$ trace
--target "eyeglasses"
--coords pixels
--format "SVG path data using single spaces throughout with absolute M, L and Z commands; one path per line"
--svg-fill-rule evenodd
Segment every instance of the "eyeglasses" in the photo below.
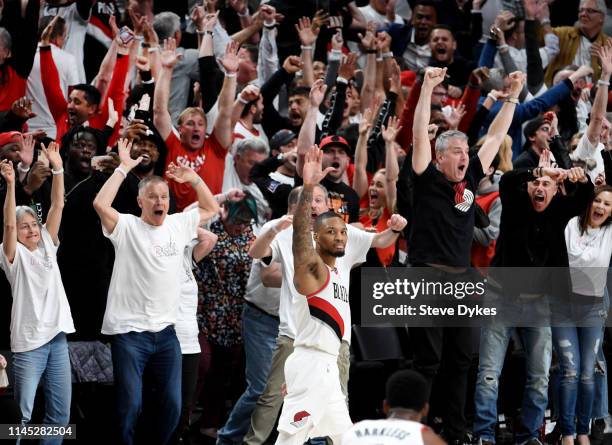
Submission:
M 603 14 L 603 12 L 599 10 L 591 8 L 579 8 L 578 13 L 579 11 L 579 14 L 585 13 L 590 15 L 595 14 Z

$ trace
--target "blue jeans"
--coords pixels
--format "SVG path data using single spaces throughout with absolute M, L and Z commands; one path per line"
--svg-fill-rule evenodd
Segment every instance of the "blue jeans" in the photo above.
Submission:
M 71 378 L 71 370 L 66 335 L 62 332 L 47 343 L 33 350 L 25 352 L 13 353 L 14 391 L 15 398 L 22 412 L 22 424 L 30 422 L 38 384 L 42 380 L 45 399 L 45 414 L 43 424 L 64 425 L 69 423 L 72 385 Z M 63 439 L 48 439 L 39 441 L 42 445 L 61 444 Z
M 551 329 L 543 327 L 537 328 L 516 328 L 496 325 L 481 330 L 479 368 L 475 393 L 475 403 L 474 436 L 484 440 L 495 441 L 495 428 L 497 421 L 497 405 L 499 378 L 501 373 L 508 344 L 515 328 L 521 337 L 526 357 L 527 379 L 524 392 L 521 413 L 521 425 L 516 435 L 516 442 L 520 444 L 532 438 L 538 438 L 548 400 L 548 372 L 550 367 L 552 354 Z
M 589 304 L 570 304 L 574 323 L 564 323 L 563 327 L 553 327 L 552 331 L 554 347 L 559 361 L 559 420 L 562 436 L 571 436 L 575 433 L 580 434 L 588 434 L 595 394 L 595 371 L 597 355 L 603 340 L 603 326 L 605 319 L 603 298 L 600 302 Z
M 172 325 L 159 332 L 132 332 L 114 335 L 112 341 L 112 354 L 117 406 L 117 417 L 121 444 L 133 444 L 136 424 L 142 407 L 143 375 L 146 367 L 155 388 L 155 396 L 154 405 L 151 409 L 153 420 L 153 430 L 151 436 L 156 438 L 162 444 L 168 441 L 178 423 L 181 410 L 181 376 L 182 362 L 180 346 Z
M 278 335 L 279 320 L 246 304 L 245 303 L 242 316 L 242 324 L 244 344 L 246 359 L 246 374 L 247 388 L 236 403 L 225 425 L 218 432 L 217 444 L 241 444 L 250 426 L 251 415 L 261 394 L 264 390 L 270 369 L 272 357 L 276 344 L 276 339 Z

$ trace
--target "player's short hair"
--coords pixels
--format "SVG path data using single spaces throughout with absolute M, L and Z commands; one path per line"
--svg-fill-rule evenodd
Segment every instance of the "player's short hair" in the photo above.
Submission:
M 387 380 L 386 387 L 386 400 L 390 408 L 398 408 L 409 409 L 417 411 L 421 411 L 425 406 L 428 400 L 429 394 L 429 385 L 423 376 L 418 372 L 411 370 L 401 370 L 396 372 Z
M 314 226 L 314 231 L 318 231 L 323 224 L 327 219 L 334 218 L 338 218 L 344 221 L 343 217 L 337 213 L 333 211 L 330 210 L 321 214 L 316 218 Z

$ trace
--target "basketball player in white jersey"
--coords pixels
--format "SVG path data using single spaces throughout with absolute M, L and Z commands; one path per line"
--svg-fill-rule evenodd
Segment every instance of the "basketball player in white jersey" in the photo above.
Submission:
M 383 403 L 383 411 L 387 418 L 378 420 L 366 420 L 356 424 L 343 435 L 342 445 L 445 445 L 445 442 L 428 427 L 419 422 L 428 414 L 429 406 L 427 402 L 429 391 L 427 382 L 422 375 L 409 369 L 395 372 L 388 380 L 386 386 L 386 398 Z
M 308 438 L 329 436 L 336 445 L 340 443 L 341 435 L 352 426 L 345 397 L 341 391 L 337 359 L 342 341 L 350 343 L 351 322 L 348 292 L 351 266 L 364 261 L 375 235 L 363 231 L 360 236 L 348 243 L 347 228 L 342 218 L 334 212 L 326 212 L 316 217 L 313 234 L 310 229 L 311 203 L 314 189 L 330 170 L 321 171 L 322 152 L 314 145 L 306 155 L 302 174 L 304 183 L 293 221 L 293 242 L 294 278 L 293 313 L 296 318 L 296 333 L 294 343 L 294 351 L 287 359 L 285 365 L 285 379 L 287 392 L 278 426 L 279 434 L 276 444 L 302 445 Z M 406 222 L 402 219 L 394 230 L 401 230 Z

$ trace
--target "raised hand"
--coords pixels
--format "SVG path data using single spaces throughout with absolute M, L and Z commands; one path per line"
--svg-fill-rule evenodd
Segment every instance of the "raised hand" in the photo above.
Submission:
M 306 186 L 319 184 L 322 179 L 331 171 L 335 168 L 333 167 L 328 167 L 324 170 L 322 170 L 322 165 L 323 153 L 316 144 L 310 148 L 306 154 L 304 162 L 302 175 L 303 179 L 303 184 Z
M 33 165 L 27 177 L 27 183 L 26 185 L 28 189 L 30 194 L 39 189 L 45 181 L 47 177 L 51 176 L 51 170 L 45 163 L 41 161 L 36 161 Z
M 361 41 L 362 46 L 367 50 L 374 49 L 376 37 L 375 35 L 376 23 L 374 22 L 368 22 L 365 35 L 357 34 Z
M 605 46 L 600 47 L 597 53 L 600 62 L 602 74 L 608 75 L 612 74 L 612 48 L 607 45 L 603 45 Z
M 390 50 L 391 40 L 392 40 L 390 36 L 387 32 L 379 32 L 376 38 L 376 49 L 377 49 L 383 52 L 389 52 Z
M 526 77 L 526 75 L 520 71 L 516 71 L 509 74 L 510 84 L 510 95 L 514 98 L 518 98 L 523 87 Z
M 137 57 L 135 61 L 136 66 L 139 71 L 144 72 L 150 71 L 150 66 L 149 57 L 143 54 L 138 56 Z
M 214 29 L 218 21 L 219 10 L 217 12 L 213 14 L 209 13 L 204 16 L 202 23 L 202 30 L 206 32 L 213 32 Z
M 136 159 L 131 158 L 131 154 L 132 142 L 125 138 L 123 139 L 119 139 L 118 144 L 118 150 L 120 162 L 121 167 L 128 171 L 138 165 L 143 160 L 142 156 L 140 156 Z
M 282 68 L 289 74 L 294 74 L 301 70 L 302 66 L 302 62 L 300 57 L 298 56 L 288 56 L 283 63 Z
M 241 99 L 246 102 L 250 102 L 255 100 L 259 98 L 260 93 L 260 89 L 257 86 L 253 85 L 248 85 L 241 91 L 240 96 Z
M 173 69 L 177 62 L 182 58 L 182 54 L 178 54 L 176 51 L 176 40 L 173 38 L 169 38 L 164 41 L 163 49 L 160 55 L 160 59 L 162 66 L 166 68 Z
M 358 131 L 360 135 L 365 134 L 371 129 L 373 122 L 372 123 L 373 117 L 373 112 L 371 108 L 367 108 L 363 113 L 359 123 L 358 130 Z
M 106 125 L 112 128 L 114 128 L 116 124 L 119 120 L 119 115 L 114 106 L 114 102 L 113 101 L 110 97 L 107 99 L 108 103 L 108 116 L 107 120 Z
M 196 5 L 192 10 L 190 16 L 191 20 L 195 26 L 198 31 L 203 32 L 204 28 L 203 24 L 206 14 L 206 10 L 205 12 L 204 6 L 200 6 Z
M 238 51 L 239 49 L 239 44 L 233 40 L 229 40 L 231 41 L 227 44 L 225 55 L 221 61 L 221 64 L 225 70 L 227 74 L 233 74 L 238 71 L 239 63 Z
M 303 17 L 298 20 L 298 24 L 295 25 L 295 28 L 298 34 L 300 41 L 303 46 L 312 46 L 315 42 L 317 38 L 318 32 L 317 28 L 316 33 L 312 26 L 311 19 L 307 17 Z
M 462 119 L 466 113 L 465 104 L 460 104 L 456 107 L 451 107 L 451 112 L 449 116 L 444 116 L 445 119 L 449 126 L 449 129 L 455 130 L 458 129 L 460 123 Z
M 397 135 L 402 127 L 400 124 L 400 119 L 395 116 L 391 116 L 387 122 L 387 126 L 383 125 L 382 128 L 382 135 L 385 142 L 389 144 L 395 141 Z
M 36 113 L 32 112 L 32 101 L 25 96 L 18 99 L 12 103 L 11 108 L 11 112 L 16 116 L 21 119 L 26 120 L 31 118 L 36 117 Z
M 568 170 L 567 171 L 567 178 L 570 182 L 574 183 L 576 182 L 585 183 L 589 180 L 583 168 L 581 167 L 573 167 Z
M 51 165 L 52 170 L 57 171 L 63 168 L 63 161 L 59 151 L 59 145 L 54 141 L 52 141 L 47 148 L 44 144 L 41 144 L 41 149 L 49 161 L 50 167 Z
M 293 220 L 293 215 L 283 215 L 279 220 L 274 226 L 277 232 L 279 232 L 288 228 L 292 226 Z
M 398 214 L 392 214 L 387 223 L 388 228 L 396 231 L 400 231 L 404 229 L 404 228 L 407 224 L 407 220 L 405 218 Z
M 354 75 L 356 68 L 357 59 L 357 55 L 353 53 L 350 53 L 343 58 L 338 70 L 338 76 L 343 78 L 347 80 L 351 79 Z
M 15 174 L 12 163 L 7 159 L 3 159 L 5 160 L 0 161 L 0 174 L 4 179 L 7 183 L 11 184 L 15 182 Z
M 331 16 L 333 17 L 329 17 L 329 22 L 328 27 L 333 30 L 334 29 L 339 29 L 341 30 L 343 26 L 343 17 L 341 16 Z
M 238 202 L 244 199 L 246 196 L 245 192 L 241 189 L 237 188 L 230 188 L 225 194 L 226 201 L 233 202 Z
M 53 30 L 54 30 L 59 17 L 57 14 L 49 23 L 42 32 L 40 40 L 41 42 L 41 46 L 49 46 L 50 44 L 50 40 Z
M 152 24 L 148 18 L 144 17 L 143 32 L 144 42 L 149 44 L 153 47 L 157 47 L 159 43 L 159 39 L 154 29 Z
M 474 70 L 471 72 L 469 82 L 476 85 L 480 85 L 489 78 L 489 71 L 488 67 L 479 67 Z
M 495 26 L 500 28 L 502 32 L 503 31 L 507 31 L 513 27 L 514 25 L 515 18 L 514 14 L 510 11 L 501 11 L 497 16 L 495 20 Z
M 429 124 L 427 127 L 428 137 L 430 141 L 434 139 L 435 139 L 437 133 L 439 128 L 438 125 L 434 124 Z
M 446 74 L 447 68 L 442 68 L 426 67 L 423 82 L 423 87 L 427 87 L 431 89 L 440 84 L 444 81 Z
M 148 127 L 143 120 L 137 119 L 133 119 L 130 123 L 125 129 L 123 133 L 124 133 L 124 137 L 130 140 L 138 139 L 142 137 L 145 137 L 147 133 Z
M 547 168 L 553 167 L 552 166 L 551 158 L 551 154 L 550 150 L 546 149 L 544 149 L 540 155 L 539 160 L 538 167 Z
M 248 13 L 248 9 L 246 0 L 229 0 L 229 4 L 236 13 L 241 14 L 246 14 Z
M 22 136 L 22 140 L 20 154 L 21 163 L 23 167 L 28 167 L 32 164 L 33 160 L 34 148 L 36 142 L 33 133 L 27 133 Z
M 312 22 L 312 26 L 313 32 L 318 33 L 321 27 L 325 25 L 328 25 L 329 21 L 330 18 L 329 13 L 322 9 L 318 10 L 313 18 Z
M 318 108 L 323 100 L 324 99 L 327 88 L 323 79 L 317 79 L 313 84 L 309 94 L 310 106 Z
M 193 185 L 197 185 L 197 184 L 201 179 L 196 172 L 192 169 L 186 166 L 176 166 L 172 161 L 168 166 L 166 172 L 166 176 L 171 179 L 178 183 L 185 183 L 189 182 Z

